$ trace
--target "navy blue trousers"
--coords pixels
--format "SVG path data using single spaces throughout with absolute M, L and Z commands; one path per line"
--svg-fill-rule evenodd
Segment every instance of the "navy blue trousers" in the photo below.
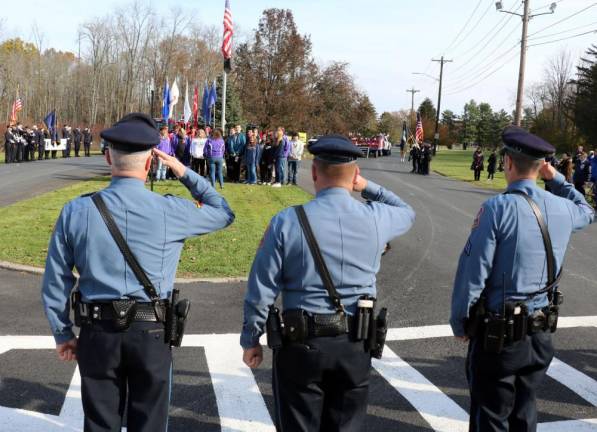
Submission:
M 364 350 L 363 342 L 351 342 L 346 335 L 334 337 L 323 337 L 310 339 L 304 344 L 292 343 L 274 351 L 273 372 L 273 387 L 276 410 L 276 427 L 278 432 L 354 432 L 363 430 L 367 406 L 371 363 L 370 354 Z
M 77 356 L 82 382 L 82 399 L 84 414 L 84 432 L 120 432 L 126 406 L 127 412 L 127 432 L 163 432 L 167 430 L 168 412 L 170 396 L 172 356 L 170 346 L 164 342 L 164 327 L 163 323 L 143 322 L 134 322 L 126 332 L 114 331 L 109 322 L 101 322 L 82 326 L 77 348 Z
M 481 338 L 475 338 L 469 344 L 466 369 L 471 399 L 469 432 L 536 432 L 537 424 L 536 391 L 543 380 L 554 355 L 551 333 L 539 333 L 505 347 L 500 354 L 489 353 L 484 350 Z

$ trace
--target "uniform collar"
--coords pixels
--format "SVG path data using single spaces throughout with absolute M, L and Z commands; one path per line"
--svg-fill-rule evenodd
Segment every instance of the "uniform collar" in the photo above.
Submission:
M 530 179 L 522 179 L 514 182 L 509 185 L 507 189 L 509 191 L 517 190 L 522 191 L 527 191 L 532 190 L 537 188 L 537 185 L 535 181 Z
M 110 186 L 124 186 L 141 187 L 145 188 L 145 183 L 137 178 L 129 177 L 113 176 L 111 180 Z
M 333 187 L 331 188 L 327 188 L 320 191 L 316 194 L 317 198 L 321 197 L 332 196 L 350 196 L 350 194 L 346 189 L 339 187 Z

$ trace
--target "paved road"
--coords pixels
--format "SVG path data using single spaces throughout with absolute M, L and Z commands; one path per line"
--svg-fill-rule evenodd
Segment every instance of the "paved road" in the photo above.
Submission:
M 480 203 L 494 193 L 437 176 L 423 177 L 408 174 L 408 168 L 393 157 L 366 160 L 361 163 L 364 175 L 394 190 L 417 210 L 417 223 L 410 232 L 393 243 L 393 249 L 384 259 L 378 281 L 380 298 L 392 313 L 390 341 L 383 361 L 374 363 L 367 431 L 466 431 L 468 400 L 463 369 L 465 346 L 454 342 L 447 326 L 451 288 L 456 262 Z M 268 352 L 263 367 L 253 373 L 241 364 L 238 337 L 244 284 L 214 284 L 200 283 L 180 286 L 193 302 L 192 316 L 184 347 L 175 352 L 175 381 L 173 390 L 171 431 L 272 431 L 271 357 Z M 0 270 L 0 295 L 3 300 L 0 310 L 0 327 L 4 336 L 0 338 L 0 408 L 0 427 L 0 431 L 73 430 L 80 430 L 80 405 L 75 365 L 56 362 L 39 300 L 40 277 Z M 567 257 L 566 270 L 562 285 L 566 293 L 562 326 L 556 336 L 557 358 L 541 391 L 539 404 L 541 431 L 597 431 L 597 307 L 594 250 L 597 225 L 575 235 Z M 44 414 L 32 417 L 30 411 Z
M 83 180 L 101 175 L 109 174 L 110 170 L 102 156 L 93 156 L 88 158 L 84 157 L 76 158 L 72 157 L 65 159 L 61 158 L 15 164 L 0 164 L 0 207 L 9 205 L 17 201 L 29 198 L 64 186 L 72 182 Z

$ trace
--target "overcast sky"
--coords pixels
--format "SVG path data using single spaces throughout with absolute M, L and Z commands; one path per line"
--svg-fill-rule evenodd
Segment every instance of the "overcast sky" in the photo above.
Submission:
M 430 61 L 443 54 L 454 62 L 445 65 L 442 109 L 448 108 L 460 113 L 465 102 L 471 99 L 488 102 L 496 109 L 503 108 L 510 112 L 514 106 L 518 68 L 521 18 L 495 11 L 494 0 L 231 0 L 233 19 L 240 38 L 256 27 L 262 10 L 271 7 L 292 9 L 300 32 L 311 36 L 315 58 L 322 64 L 333 61 L 349 61 L 351 71 L 360 87 L 368 93 L 378 112 L 410 108 L 410 94 L 405 91 L 412 86 L 422 91 L 415 96 L 415 106 L 425 97 L 437 101 L 437 82 L 423 75 L 413 75 L 412 72 L 422 72 L 434 76 L 439 76 L 439 64 Z M 18 36 L 31 40 L 31 25 L 34 19 L 45 36 L 45 45 L 76 52 L 76 35 L 79 24 L 105 14 L 122 4 L 124 0 L 59 0 L 51 2 L 44 0 L 21 0 L 6 3 L 2 9 L 5 29 L 3 36 Z M 548 42 L 597 29 L 597 2 L 590 0 L 559 0 L 554 14 L 535 17 L 529 24 L 530 44 Z M 570 50 L 575 60 L 593 43 L 597 44 L 597 32 L 583 36 L 529 48 L 527 59 L 527 85 L 542 79 L 547 61 L 563 50 Z M 170 9 L 177 6 L 189 12 L 202 24 L 222 26 L 224 0 L 164 0 L 150 2 L 160 14 L 168 14 Z M 548 11 L 549 0 L 531 0 L 531 9 L 538 13 Z M 522 2 L 518 0 L 503 0 L 505 9 L 522 11 Z M 584 12 L 570 16 L 586 8 Z

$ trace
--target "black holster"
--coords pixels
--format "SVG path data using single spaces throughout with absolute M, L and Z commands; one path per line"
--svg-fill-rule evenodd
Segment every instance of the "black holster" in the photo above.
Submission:
M 283 332 L 284 324 L 283 324 L 279 309 L 272 304 L 269 308 L 268 318 L 267 316 L 266 324 L 267 344 L 270 349 L 277 349 L 283 347 Z
M 165 342 L 174 347 L 181 347 L 186 325 L 186 322 L 190 308 L 190 300 L 179 298 L 180 291 L 175 288 L 172 292 L 170 301 L 169 301 L 166 314 Z

